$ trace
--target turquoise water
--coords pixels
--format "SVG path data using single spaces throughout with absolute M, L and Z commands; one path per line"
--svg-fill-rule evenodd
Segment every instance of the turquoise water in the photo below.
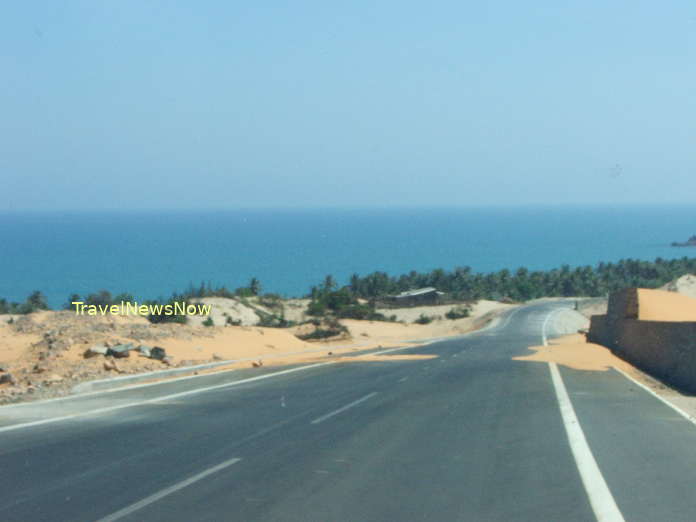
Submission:
M 482 272 L 525 266 L 531 269 L 547 269 L 566 264 L 576 266 L 631 257 L 648 260 L 696 255 L 696 249 L 669 248 L 670 241 L 683 240 L 696 232 L 696 207 L 673 207 L 597 207 L 351 210 L 190 212 L 164 213 L 30 213 L 0 214 L 0 296 L 20 302 L 35 288 L 44 292 L 53 307 L 62 304 L 70 293 L 89 293 L 104 288 L 114 292 L 129 291 L 140 299 L 168 296 L 173 291 L 205 281 L 234 288 L 246 284 L 251 276 L 259 277 L 265 290 L 291 296 L 304 295 L 312 284 L 320 282 L 327 273 L 344 283 L 353 272 L 363 275 L 378 269 L 395 275 L 407 272 L 466 266 Z

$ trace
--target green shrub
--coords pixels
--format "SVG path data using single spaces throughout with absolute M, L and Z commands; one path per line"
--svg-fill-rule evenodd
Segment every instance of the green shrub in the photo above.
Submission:
M 206 327 L 210 327 L 214 326 L 214 322 L 212 318 L 213 317 L 208 316 L 202 323 L 202 325 Z
M 286 320 L 284 315 L 269 314 L 257 309 L 256 308 L 255 313 L 259 316 L 260 320 L 257 326 L 279 328 L 284 328 L 292 326 L 296 323 Z
M 375 311 L 373 307 L 367 304 L 352 304 L 343 307 L 336 312 L 337 317 L 342 318 L 346 318 L 362 320 L 379 321 L 388 321 L 387 317 L 382 314 Z
M 464 307 L 460 306 L 461 307 L 455 307 L 449 310 L 445 315 L 446 318 L 452 320 L 469 317 L 470 315 L 470 310 L 468 307 Z
M 423 325 L 431 323 L 433 321 L 433 317 L 427 316 L 425 314 L 421 314 L 414 322 L 414 323 Z
M 184 315 L 174 315 L 176 314 L 166 315 L 164 312 L 160 314 L 150 314 L 146 317 L 150 323 L 157 324 L 165 323 L 186 324 L 188 318 Z M 174 301 L 164 302 L 151 300 L 142 303 L 149 306 L 154 305 L 169 305 L 174 306 Z M 189 303 L 184 301 L 182 306 L 186 307 Z M 120 304 L 120 300 L 119 303 L 113 303 L 116 304 Z
M 327 307 L 325 303 L 319 300 L 311 301 L 308 305 L 306 313 L 313 316 L 322 316 L 327 312 Z
M 307 334 L 300 334 L 296 336 L 302 340 L 313 340 L 324 339 L 348 333 L 348 329 L 333 318 L 330 318 L 323 321 L 314 320 L 309 322 L 315 325 L 315 330 Z
M 242 322 L 241 320 L 235 320 L 230 317 L 229 314 L 226 318 L 225 324 L 227 325 L 234 326 L 239 326 L 243 323 Z

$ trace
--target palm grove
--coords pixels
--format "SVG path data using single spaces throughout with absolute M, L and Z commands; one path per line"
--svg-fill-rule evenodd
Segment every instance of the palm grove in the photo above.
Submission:
M 513 271 L 505 269 L 489 273 L 475 273 L 468 267 L 458 267 L 450 271 L 438 269 L 423 273 L 414 271 L 398 276 L 391 276 L 383 272 L 375 272 L 365 276 L 353 275 L 346 286 L 339 287 L 332 276 L 327 276 L 321 284 L 312 287 L 307 297 L 311 298 L 309 314 L 320 315 L 327 311 L 344 310 L 340 315 L 379 319 L 370 309 L 357 303 L 359 298 L 373 302 L 385 296 L 416 288 L 433 287 L 448 294 L 452 301 L 471 301 L 481 299 L 524 301 L 541 297 L 604 296 L 613 291 L 627 287 L 657 288 L 685 274 L 696 272 L 696 258 L 683 257 L 678 259 L 647 261 L 628 259 L 612 263 L 600 263 L 595 266 L 572 267 L 564 265 L 557 269 L 531 271 L 523 267 Z M 222 287 L 213 288 L 210 284 L 190 288 L 183 292 L 174 294 L 171 299 L 147 302 L 165 302 L 213 296 L 226 297 L 243 297 L 260 295 L 261 287 L 259 280 L 253 277 L 248 285 L 232 291 Z M 41 292 L 34 291 L 23 304 L 0 299 L 0 314 L 14 313 L 21 314 L 49 308 Z M 131 296 L 125 293 L 113 298 L 107 291 L 87 296 L 86 301 L 94 300 L 104 303 Z M 70 301 L 80 296 L 72 295 Z

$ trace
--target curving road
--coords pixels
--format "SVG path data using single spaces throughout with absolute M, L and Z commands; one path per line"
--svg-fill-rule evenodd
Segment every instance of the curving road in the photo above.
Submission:
M 0 518 L 4 521 L 87 521 L 91 520 L 388 521 L 406 520 L 525 521 L 691 521 L 696 519 L 696 426 L 618 372 L 583 372 L 547 364 L 512 361 L 512 357 L 528 353 L 527 347 L 559 333 L 556 310 L 570 305 L 561 301 L 518 308 L 489 329 L 463 337 L 393 352 L 438 355 L 428 360 L 334 364 L 292 368 L 278 373 L 234 372 L 30 405 L 0 408 Z

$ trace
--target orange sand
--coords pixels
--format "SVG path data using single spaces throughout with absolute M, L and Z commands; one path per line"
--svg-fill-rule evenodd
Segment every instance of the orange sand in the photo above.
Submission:
M 554 362 L 560 365 L 577 370 L 596 371 L 606 371 L 613 366 L 632 373 L 634 369 L 630 364 L 617 357 L 608 349 L 600 345 L 586 342 L 584 336 L 580 334 L 574 334 L 551 340 L 548 346 L 534 346 L 529 348 L 536 353 L 526 356 L 514 357 L 512 360 L 536 362 Z
M 638 319 L 642 320 L 663 321 L 696 321 L 696 300 L 688 296 L 674 292 L 660 290 L 638 289 L 638 299 L 639 303 L 638 312 Z

